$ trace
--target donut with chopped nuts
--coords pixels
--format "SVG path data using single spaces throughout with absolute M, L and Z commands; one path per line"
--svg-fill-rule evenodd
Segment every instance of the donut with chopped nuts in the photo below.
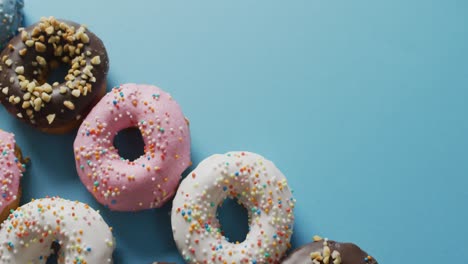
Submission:
M 84 26 L 73 22 L 51 18 L 41 18 L 38 23 L 21 30 L 19 34 L 12 39 L 0 55 L 0 101 L 11 114 L 46 133 L 62 134 L 77 128 L 86 115 L 105 93 L 106 89 L 106 79 L 109 66 L 107 52 L 101 40 Z M 48 83 L 51 74 L 59 68 L 69 68 L 63 82 Z
M 283 260 L 282 264 L 295 264 L 297 263 L 312 264 L 378 264 L 377 260 L 368 254 L 356 245 L 351 243 L 342 243 L 321 238 L 322 237 L 315 236 L 313 242 L 302 247 L 291 253 L 287 258 Z
M 56 197 L 34 200 L 18 208 L 8 216 L 7 220 L 0 226 L 0 264 L 25 264 L 30 263 L 45 264 L 54 249 L 58 249 L 56 263 L 95 264 L 113 264 L 112 254 L 115 247 L 115 243 L 111 228 L 106 223 L 99 213 L 88 205 L 77 201 L 71 201 Z
M 147 209 L 159 208 L 172 198 L 176 191 L 180 181 L 182 173 L 191 165 L 190 144 L 190 133 L 188 123 L 179 105 L 169 94 L 157 87 L 150 85 L 125 84 L 111 90 L 93 109 L 83 122 L 77 134 L 74 144 L 74 148 L 77 173 L 89 192 L 102 204 L 116 211 L 139 211 Z M 122 158 L 113 144 L 115 135 L 122 130 L 129 128 L 138 128 L 142 135 L 145 146 L 143 155 L 137 159 L 132 161 Z
M 21 194 L 20 181 L 25 170 L 25 160 L 23 160 L 22 154 L 20 149 L 16 143 L 14 135 L 0 129 L 0 202 L 0 223 L 7 218 L 9 211 L 18 207 Z
M 281 172 L 272 162 L 257 154 L 246 152 L 230 152 L 223 155 L 214 155 L 202 161 L 182 182 L 174 199 L 171 219 L 174 238 L 177 246 L 185 261 L 191 263 L 279 263 L 289 246 L 294 224 L 294 210 L 295 202 L 285 177 Z M 217 208 L 227 198 L 236 198 L 248 211 L 250 227 L 246 239 L 242 242 L 230 241 L 223 235 L 219 221 L 216 216 Z

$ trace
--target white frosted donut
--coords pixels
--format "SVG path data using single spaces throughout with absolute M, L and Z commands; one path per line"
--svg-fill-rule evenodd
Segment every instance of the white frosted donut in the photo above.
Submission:
M 201 162 L 198 167 L 183 180 L 175 197 L 172 210 L 172 225 L 175 241 L 186 262 L 191 263 L 278 263 L 288 248 L 293 230 L 294 219 L 293 210 L 295 202 L 285 177 L 274 164 L 257 154 L 246 152 L 231 152 L 223 155 L 214 155 Z M 231 243 L 220 233 L 220 224 L 216 216 L 218 205 L 226 198 L 236 198 L 247 209 L 249 216 L 250 230 L 244 242 L 238 243 Z
M 33 201 L 20 207 L 16 211 L 12 212 L 6 221 L 1 225 L 0 234 L 0 264 L 44 264 L 52 253 L 51 248 L 53 242 L 59 242 L 60 250 L 57 255 L 58 263 L 75 264 L 101 264 L 112 263 L 112 255 L 114 248 L 114 240 L 110 229 L 98 212 L 94 210 L 85 204 L 57 198 L 46 198 Z

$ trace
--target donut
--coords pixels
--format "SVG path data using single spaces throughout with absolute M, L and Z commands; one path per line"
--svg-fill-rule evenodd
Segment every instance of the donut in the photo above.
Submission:
M 0 0 L 0 50 L 4 48 L 5 44 L 15 35 L 18 29 L 21 25 L 23 20 L 22 10 L 24 5 L 24 0 Z
M 25 170 L 25 167 L 20 148 L 16 145 L 15 136 L 12 134 L 4 131 L 0 129 L 0 202 L 0 222 L 3 222 L 7 217 L 10 211 L 18 207 L 21 194 L 20 187 L 20 181 Z
M 56 197 L 35 200 L 20 207 L 9 215 L 8 219 L 1 225 L 0 234 L 0 264 L 24 264 L 28 263 L 45 264 L 52 253 L 51 248 L 59 248 L 57 255 L 58 263 L 75 263 L 88 264 L 97 263 L 101 264 L 112 263 L 112 255 L 115 245 L 111 230 L 99 214 L 87 205 L 76 201 L 71 201 Z
M 214 155 L 202 161 L 182 182 L 173 201 L 172 216 L 171 220 L 174 238 L 177 246 L 184 259 L 188 263 L 279 263 L 285 252 L 290 246 L 290 241 L 293 230 L 294 218 L 293 211 L 295 202 L 285 177 L 275 165 L 270 161 L 257 154 L 246 152 L 230 152 L 223 155 Z M 217 208 L 226 198 L 237 199 L 248 211 L 250 227 L 246 239 L 242 242 L 231 243 L 222 233 L 220 223 L 216 216 Z
M 189 128 L 181 109 L 177 102 L 167 93 L 157 87 L 148 85 L 125 84 L 113 89 L 96 105 L 81 125 L 74 143 L 74 148 L 77 172 L 81 180 L 88 190 L 100 203 L 116 211 L 137 211 L 160 207 L 174 195 L 182 174 L 191 164 L 190 149 L 190 133 Z M 121 130 L 134 127 L 140 129 L 145 145 L 145 154 L 133 161 L 122 158 L 113 144 L 115 135 Z
M 12 115 L 20 119 L 46 133 L 62 134 L 77 128 L 86 115 L 105 93 L 106 89 L 106 78 L 109 66 L 107 52 L 101 40 L 84 26 L 68 21 L 51 18 L 41 18 L 41 21 L 23 30 L 9 42 L 8 47 L 4 49 L 0 55 L 0 101 Z M 69 68 L 63 82 L 57 82 L 49 83 L 49 76 L 63 68 Z
M 376 259 L 369 255 L 355 244 L 349 243 L 342 243 L 320 238 L 322 237 L 315 236 L 313 242 L 298 249 L 289 255 L 281 264 L 294 264 L 298 263 L 311 264 L 323 264 L 327 263 L 332 264 L 378 264 Z

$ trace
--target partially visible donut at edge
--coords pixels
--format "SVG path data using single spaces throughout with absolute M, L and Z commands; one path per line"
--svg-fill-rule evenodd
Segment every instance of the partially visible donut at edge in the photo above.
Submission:
M 6 132 L 0 129 L 0 223 L 4 221 L 8 216 L 11 210 L 13 210 L 17 208 L 19 204 L 21 195 L 21 187 L 20 185 L 21 179 L 25 170 L 25 165 L 26 161 L 23 158 L 21 150 L 16 143 L 14 134 Z
M 24 29 L 10 41 L 0 55 L 0 101 L 10 113 L 19 119 L 46 133 L 61 134 L 66 133 L 78 127 L 86 115 L 105 93 L 107 83 L 106 79 L 109 67 L 109 60 L 103 42 L 83 25 L 73 22 L 50 17 L 43 18 L 37 23 Z M 65 69 L 66 75 L 63 81 L 53 82 L 49 80 L 50 75 L 59 69 Z
M 23 21 L 23 17 L 22 10 L 24 6 L 24 0 L 0 0 L 0 50 L 4 48 L 5 44 L 16 34 Z
M 299 263 L 304 264 L 326 264 L 324 263 L 333 264 L 378 264 L 377 260 L 364 251 L 356 245 L 351 243 L 342 243 L 315 236 L 314 238 L 314 242 L 308 244 L 294 251 L 286 258 L 282 262 L 282 264 L 295 264 Z
M 0 264 L 45 264 L 50 255 L 56 250 L 57 263 L 104 264 L 113 264 L 112 254 L 116 245 L 112 230 L 99 213 L 88 205 L 77 201 L 72 201 L 56 197 L 48 197 L 41 199 L 34 200 L 14 210 L 0 226 Z

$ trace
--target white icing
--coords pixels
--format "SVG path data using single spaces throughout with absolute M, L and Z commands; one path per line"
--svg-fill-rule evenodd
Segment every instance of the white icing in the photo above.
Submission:
M 183 180 L 174 200 L 172 212 L 172 225 L 174 237 L 178 248 L 187 263 L 278 263 L 288 248 L 293 230 L 294 219 L 293 210 L 295 202 L 284 175 L 276 168 L 274 164 L 257 154 L 245 152 L 231 152 L 224 155 L 214 155 L 202 161 L 198 167 Z M 238 199 L 246 208 L 249 213 L 250 230 L 245 240 L 238 244 L 229 242 L 217 229 L 221 227 L 216 216 L 217 206 L 227 197 Z
M 44 264 L 52 253 L 51 246 L 54 241 L 58 241 L 61 247 L 58 253 L 58 263 L 83 264 L 101 264 L 112 263 L 112 255 L 115 245 L 111 230 L 100 215 L 88 205 L 59 198 L 46 198 L 33 201 L 17 209 L 10 216 L 1 226 L 0 233 L 0 264 Z

